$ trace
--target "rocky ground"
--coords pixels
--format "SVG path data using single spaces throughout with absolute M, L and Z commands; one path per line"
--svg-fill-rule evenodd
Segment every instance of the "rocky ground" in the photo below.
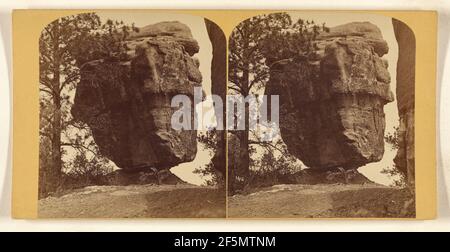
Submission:
M 228 200 L 228 217 L 235 218 L 349 218 L 406 218 L 415 216 L 414 203 L 408 190 L 384 186 L 375 183 L 353 184 L 335 183 L 337 184 L 318 184 L 314 185 L 284 184 L 269 187 L 254 189 L 249 193 L 230 196 Z M 187 184 L 163 185 L 148 184 L 146 185 L 109 186 L 93 186 L 77 189 L 60 196 L 52 196 L 39 200 L 39 218 L 225 218 L 225 193 L 213 187 L 204 187 Z
M 202 187 L 188 184 L 168 185 L 159 185 L 150 184 L 146 185 L 110 186 L 91 186 L 76 190 L 59 197 L 49 197 L 39 200 L 39 218 L 142 218 L 146 217 L 159 218 L 221 218 L 225 217 L 225 194 L 217 189 L 212 187 Z
M 414 217 L 415 213 L 413 200 L 412 202 L 409 191 L 405 189 L 393 188 L 371 183 L 364 184 L 335 184 L 303 185 L 277 185 L 261 189 L 255 192 L 246 195 L 238 194 L 229 198 L 228 205 L 228 216 L 232 218 L 339 218 L 345 217 L 376 218 L 397 218 Z

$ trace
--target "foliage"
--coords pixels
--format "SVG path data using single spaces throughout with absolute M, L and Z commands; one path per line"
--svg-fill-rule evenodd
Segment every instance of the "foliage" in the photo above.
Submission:
M 300 19 L 293 23 L 290 21 L 289 27 L 282 29 L 275 29 L 270 33 L 267 36 L 262 42 L 262 52 L 266 59 L 266 64 L 270 66 L 279 61 L 287 59 L 291 59 L 295 61 L 302 60 L 314 59 L 318 56 L 316 52 L 318 49 L 316 39 L 320 32 L 327 32 L 330 30 L 323 24 L 320 26 L 316 24 L 313 20 L 311 21 Z
M 262 85 L 268 79 L 268 67 L 265 63 L 265 58 L 262 51 L 267 46 L 267 42 L 262 42 L 268 37 L 272 37 L 271 33 L 278 33 L 282 30 L 287 29 L 291 22 L 290 16 L 285 13 L 277 13 L 266 15 L 259 15 L 246 20 L 236 26 L 231 35 L 229 41 L 229 71 L 228 75 L 229 83 L 229 88 L 236 91 L 244 96 L 248 95 L 254 86 Z
M 215 166 L 212 158 L 209 163 L 203 167 L 199 167 L 194 170 L 194 174 L 199 174 L 201 177 L 206 179 L 205 184 L 209 186 L 213 186 L 217 185 L 221 186 L 224 182 L 224 178 L 219 175 L 218 170 Z M 205 133 L 199 133 L 197 140 L 203 145 L 205 149 L 209 151 L 210 156 L 217 154 L 218 149 L 218 137 L 219 131 L 215 130 L 209 130 Z
M 400 172 L 398 168 L 397 169 L 394 163 L 393 167 L 387 167 L 382 170 L 381 171 L 382 174 L 385 174 L 394 179 L 393 180 L 392 186 L 396 187 L 405 188 L 407 185 L 407 179 L 404 173 Z
M 108 165 L 108 160 L 101 156 L 92 156 L 88 154 L 86 150 L 79 150 L 77 154 L 74 159 L 67 164 L 70 168 L 65 175 L 65 181 L 66 183 L 65 188 L 69 188 L 71 189 L 79 187 L 83 187 L 91 185 L 98 185 L 107 184 L 107 179 L 106 175 L 114 171 L 113 170 L 112 166 Z
M 316 52 L 317 48 L 316 39 L 321 31 L 329 32 L 325 24 L 317 25 L 312 21 L 307 21 L 300 19 L 294 23 L 288 13 L 274 13 L 272 14 L 255 16 L 240 23 L 233 31 L 229 40 L 229 56 L 228 89 L 233 93 L 240 94 L 245 97 L 250 94 L 257 94 L 265 88 L 274 64 L 280 61 L 303 61 L 317 57 Z M 271 173 L 275 171 L 280 172 L 279 162 L 287 165 L 284 160 L 289 154 L 283 151 L 280 157 L 272 154 L 280 149 L 280 143 L 260 141 L 254 132 L 249 132 L 248 122 L 248 106 L 246 105 L 245 118 L 246 126 L 244 131 L 235 133 L 239 141 L 239 150 L 232 150 L 237 152 L 235 156 L 239 161 L 235 163 L 240 167 L 232 168 L 239 170 L 229 173 L 237 178 L 230 178 L 231 183 L 237 183 L 232 188 L 237 188 L 251 184 L 250 176 L 256 172 L 251 172 L 249 167 L 267 165 L 263 168 L 259 166 L 259 178 L 262 173 Z M 249 158 L 258 146 L 266 148 L 268 153 L 272 153 L 271 160 L 266 153 L 262 157 L 267 159 L 255 160 Z M 246 174 L 241 180 L 239 173 Z
M 390 144 L 392 150 L 398 150 L 399 148 L 399 127 L 394 127 L 394 132 L 392 133 L 388 132 L 385 137 L 385 139 L 386 143 Z
M 384 168 L 380 173 L 385 174 L 394 179 L 393 182 L 392 186 L 404 188 L 408 186 L 406 174 L 402 172 L 396 167 L 395 162 L 392 167 L 388 167 Z M 398 150 L 399 148 L 399 127 L 394 127 L 394 133 L 390 133 L 388 132 L 385 137 L 385 141 L 390 145 L 392 150 Z
M 199 133 L 198 136 L 197 140 L 204 145 L 207 150 L 209 150 L 210 155 L 211 154 L 214 154 L 217 147 L 217 138 L 218 138 L 217 134 L 220 133 L 215 129 L 211 129 L 213 130 L 209 130 L 204 133 Z
M 40 73 L 39 79 L 40 101 L 40 183 L 39 194 L 41 198 L 53 191 L 59 190 L 65 186 L 62 182 L 63 172 L 71 172 L 78 169 L 81 164 L 86 164 L 85 169 L 92 171 L 101 168 L 107 171 L 111 169 L 111 165 L 107 164 L 93 141 L 92 134 L 86 124 L 74 121 L 70 113 L 75 89 L 86 66 L 94 62 L 101 62 L 108 61 L 108 64 L 104 64 L 104 70 L 93 73 L 84 72 L 85 76 L 90 76 L 94 82 L 96 78 L 102 78 L 106 76 L 113 79 L 121 74 L 118 67 L 119 61 L 127 57 L 124 41 L 130 32 L 138 30 L 133 26 L 127 26 L 123 22 L 107 20 L 103 25 L 98 15 L 94 13 L 86 13 L 78 15 L 67 16 L 54 21 L 45 27 L 39 40 L 39 47 L 40 53 L 39 57 Z M 72 159 L 63 158 L 68 156 L 73 157 Z M 74 164 L 78 167 L 70 167 Z
M 269 77 L 270 66 L 276 62 L 281 60 L 292 59 L 304 59 L 316 57 L 317 44 L 315 40 L 321 31 L 329 32 L 329 29 L 324 24 L 318 25 L 311 21 L 300 19 L 294 23 L 291 18 L 287 13 L 275 13 L 266 15 L 258 15 L 242 22 L 233 30 L 229 42 L 229 88 L 245 96 L 251 93 L 252 87 L 260 88 L 264 86 Z
M 295 174 L 303 168 L 301 163 L 293 156 L 288 153 L 286 145 L 280 139 L 273 142 L 267 142 L 257 143 L 258 148 L 262 148 L 258 153 L 264 153 L 254 160 L 251 164 L 249 186 L 253 188 L 272 186 L 278 184 L 286 184 L 295 183 Z
M 193 173 L 195 174 L 199 174 L 201 177 L 205 179 L 205 180 L 204 184 L 207 186 L 214 186 L 218 185 L 223 182 L 220 178 L 218 178 L 216 170 L 215 171 L 213 162 L 210 162 L 203 167 L 199 167 L 195 169 L 194 169 Z

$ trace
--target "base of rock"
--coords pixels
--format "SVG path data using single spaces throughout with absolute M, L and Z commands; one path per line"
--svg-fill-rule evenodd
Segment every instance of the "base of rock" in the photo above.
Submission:
M 304 184 L 308 185 L 323 184 L 333 184 L 337 183 L 348 184 L 356 184 L 375 183 L 370 180 L 362 174 L 355 169 L 350 170 L 346 170 L 335 168 L 327 171 L 312 169 L 305 169 L 298 172 L 294 174 L 296 184 Z
M 373 184 L 374 182 L 369 179 L 355 169 L 346 170 L 342 168 L 334 168 L 327 170 L 307 168 L 295 173 L 285 173 L 287 174 L 274 173 L 267 175 L 262 175 L 257 174 L 251 177 L 249 184 L 246 184 L 242 182 L 238 183 L 228 183 L 233 184 L 233 190 L 230 190 L 230 186 L 228 187 L 229 191 L 228 195 L 242 194 L 246 195 L 258 191 L 263 188 L 281 184 L 294 185 L 306 185 L 329 184 Z
M 121 170 L 117 170 L 107 175 L 108 177 L 108 185 L 120 185 L 124 186 L 129 185 L 142 185 L 149 184 L 162 185 L 166 185 L 187 184 L 187 183 L 174 174 L 168 170 L 162 170 L 158 171 L 154 170 L 149 170 L 137 172 L 129 172 Z

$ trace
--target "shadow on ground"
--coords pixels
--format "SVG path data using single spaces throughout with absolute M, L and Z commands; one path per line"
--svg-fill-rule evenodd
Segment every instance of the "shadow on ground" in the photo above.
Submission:
M 68 194 L 58 197 L 49 197 L 39 200 L 39 218 L 151 218 L 225 218 L 225 191 L 212 187 L 203 187 L 185 184 L 178 185 L 141 185 L 119 186 L 92 186 L 76 190 Z
M 246 195 L 234 195 L 229 200 L 229 217 L 234 218 L 342 218 L 411 218 L 415 217 L 415 209 L 414 202 L 409 191 L 405 189 L 393 188 L 375 184 L 348 185 L 344 184 L 321 185 L 278 185 L 262 189 L 256 192 Z

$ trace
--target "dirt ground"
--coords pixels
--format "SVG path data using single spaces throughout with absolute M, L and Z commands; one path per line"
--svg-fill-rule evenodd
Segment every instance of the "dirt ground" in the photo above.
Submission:
M 368 218 L 406 218 L 415 216 L 414 203 L 411 199 L 410 193 L 405 189 L 393 188 L 372 183 L 368 184 L 329 184 L 307 185 L 279 185 L 263 188 L 246 195 L 238 194 L 228 198 L 228 217 L 235 218 L 339 218 L 345 217 Z M 92 186 L 78 189 L 59 197 L 49 197 L 39 200 L 39 218 L 224 218 L 226 213 L 225 192 L 212 187 L 202 187 L 188 184 L 168 185 L 153 185 L 108 186 Z
M 203 187 L 185 184 L 179 184 L 177 185 L 140 185 L 118 186 L 92 186 L 79 189 L 65 195 L 58 197 L 49 197 L 39 200 L 39 218 L 144 218 L 148 217 L 157 218 L 225 218 L 225 193 L 212 187 Z
M 368 184 L 335 184 L 303 185 L 277 185 L 270 187 L 264 188 L 256 192 L 246 195 L 235 195 L 229 198 L 228 205 L 228 216 L 232 218 L 334 218 L 350 217 L 361 218 L 411 218 L 415 216 L 415 207 L 408 190 L 383 186 L 377 184 L 372 183 Z

